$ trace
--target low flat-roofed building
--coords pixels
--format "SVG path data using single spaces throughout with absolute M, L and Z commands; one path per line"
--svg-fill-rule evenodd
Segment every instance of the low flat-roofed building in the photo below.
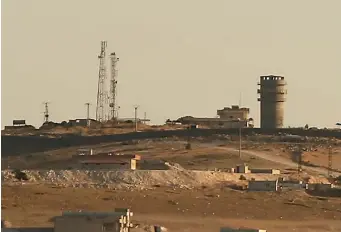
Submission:
M 239 119 L 243 121 L 247 121 L 249 117 L 250 108 L 241 108 L 237 105 L 233 105 L 230 107 L 224 107 L 223 109 L 217 110 L 217 115 L 222 119 L 238 120 Z
M 232 105 L 232 107 L 224 107 L 223 109 L 217 110 L 217 113 L 218 117 L 212 118 L 206 117 L 202 118 L 198 117 L 187 116 L 179 118 L 176 122 L 180 122 L 182 124 L 195 124 L 212 128 L 234 128 L 247 127 L 252 126 L 252 119 L 249 119 L 249 115 L 250 109 L 248 108 L 241 108 L 237 105 Z
M 65 212 L 60 216 L 55 218 L 54 223 L 54 232 L 74 232 L 75 230 L 85 232 L 101 232 L 105 231 L 109 232 L 119 232 L 124 231 L 128 232 L 132 225 L 130 218 L 133 214 L 128 210 L 116 210 L 113 212 Z

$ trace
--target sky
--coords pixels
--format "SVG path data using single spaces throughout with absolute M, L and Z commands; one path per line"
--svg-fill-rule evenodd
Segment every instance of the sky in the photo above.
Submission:
M 280 75 L 286 77 L 288 93 L 284 121 L 285 126 L 301 126 L 334 127 L 335 123 L 341 121 L 341 24 L 341 0 L 285 0 L 241 0 L 237 1 L 225 0 L 174 0 L 170 1 L 150 0 L 101 0 L 97 1 L 83 0 L 60 0 L 56 1 L 36 0 L 3 0 L 1 12 L 1 43 L 2 47 L 1 92 L 1 125 L 11 125 L 13 119 L 25 119 L 28 125 L 40 126 L 43 122 L 44 101 L 49 101 L 50 119 L 57 122 L 70 119 L 86 117 L 86 102 L 91 102 L 90 111 L 91 117 L 95 117 L 100 46 L 101 39 L 108 42 L 108 53 L 115 52 L 120 59 L 118 66 L 118 104 L 120 108 L 119 117 L 134 117 L 134 105 L 139 105 L 138 116 L 143 117 L 144 111 L 154 124 L 163 124 L 167 118 L 176 119 L 182 116 L 215 117 L 217 109 L 239 103 L 240 95 L 242 106 L 250 107 L 250 115 L 259 127 L 260 106 L 257 100 L 257 83 L 261 75 Z

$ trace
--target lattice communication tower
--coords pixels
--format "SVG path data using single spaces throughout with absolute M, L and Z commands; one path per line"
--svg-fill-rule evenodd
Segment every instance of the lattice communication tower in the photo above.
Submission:
M 105 86 L 105 82 L 107 78 L 106 71 L 106 67 L 105 63 L 106 53 L 107 42 L 105 41 L 101 41 L 101 51 L 99 56 L 98 57 L 100 61 L 99 68 L 98 90 L 97 97 L 96 116 L 96 120 L 102 122 L 105 120 L 106 109 L 105 105 L 106 106 L 105 102 L 107 101 L 107 94 Z
M 115 121 L 117 117 L 116 110 L 117 112 L 117 103 L 116 105 L 117 98 L 116 100 L 117 94 L 117 75 L 118 73 L 116 67 L 119 60 L 114 51 L 114 53 L 113 53 L 110 54 L 111 66 L 111 70 L 110 89 L 110 96 L 109 103 L 110 111 L 109 116 L 111 120 Z

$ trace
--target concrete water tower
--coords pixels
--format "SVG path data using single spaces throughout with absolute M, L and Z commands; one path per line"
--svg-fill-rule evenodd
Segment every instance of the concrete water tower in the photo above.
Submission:
M 260 116 L 261 120 L 260 127 L 266 129 L 274 129 L 283 127 L 284 115 L 284 103 L 286 100 L 286 96 L 287 92 L 286 87 L 286 82 L 282 76 L 268 75 L 270 76 L 261 76 L 258 84 L 260 87 L 257 91 L 258 94 L 260 94 L 258 101 L 260 101 Z

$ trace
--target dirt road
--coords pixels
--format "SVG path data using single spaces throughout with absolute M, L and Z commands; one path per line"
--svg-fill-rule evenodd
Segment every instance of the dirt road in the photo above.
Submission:
M 260 152 L 254 151 L 242 150 L 241 154 L 242 158 L 244 156 L 252 156 L 269 161 L 281 164 L 287 166 L 291 168 L 297 168 L 297 163 L 279 156 L 279 154 L 268 154 Z M 306 171 L 325 176 L 328 176 L 328 170 L 324 168 L 315 167 L 311 167 L 303 165 L 302 164 L 302 168 Z M 221 144 L 214 143 L 210 144 L 206 143 L 200 143 L 202 144 L 198 144 L 198 146 L 205 147 L 214 147 L 220 149 L 225 150 L 229 152 L 234 153 L 238 156 L 238 149 L 231 148 L 219 146 Z M 341 172 L 333 171 L 334 175 L 341 175 Z

